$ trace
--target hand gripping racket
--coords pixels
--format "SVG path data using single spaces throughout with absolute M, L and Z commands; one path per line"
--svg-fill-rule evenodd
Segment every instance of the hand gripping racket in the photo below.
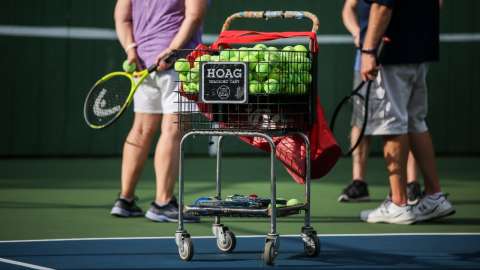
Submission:
M 345 156 L 349 156 L 359 145 L 364 136 L 368 121 L 370 91 L 373 80 L 366 81 L 368 82 L 363 81 L 359 83 L 357 87 L 348 95 L 343 98 L 338 104 L 335 109 L 330 124 L 330 128 L 334 134 L 343 134 L 347 136 L 336 136 L 338 141 L 340 140 L 339 144 L 342 149 L 342 154 Z M 350 137 L 350 129 L 345 127 L 345 126 L 337 131 L 334 124 L 338 123 L 337 119 L 340 119 L 341 123 L 349 123 L 348 118 L 352 117 L 353 105 L 356 102 L 363 102 L 363 108 L 362 113 L 364 118 L 361 119 L 360 132 L 357 137 L 353 142 Z M 379 60 L 382 53 L 384 44 L 390 42 L 388 38 L 383 38 L 380 43 L 378 48 L 376 57 L 377 59 L 377 64 L 380 64 Z M 364 96 L 360 93 L 366 83 L 367 85 Z M 348 144 L 350 147 L 342 147 L 343 144 Z M 344 149 L 348 148 L 348 150 Z
M 89 127 L 96 129 L 101 129 L 110 125 L 120 118 L 120 117 L 132 101 L 135 93 L 146 77 L 157 69 L 157 64 L 155 64 L 144 70 L 132 73 L 122 72 L 113 72 L 106 75 L 97 81 L 90 90 L 84 102 L 84 118 Z M 176 57 L 172 55 L 165 60 L 165 62 L 169 63 L 173 62 Z

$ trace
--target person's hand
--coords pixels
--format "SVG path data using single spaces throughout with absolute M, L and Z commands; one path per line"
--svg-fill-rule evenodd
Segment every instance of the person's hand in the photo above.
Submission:
M 361 58 L 361 68 L 360 70 L 361 74 L 362 81 L 373 80 L 376 78 L 378 71 L 378 67 L 375 56 L 373 54 L 367 53 L 362 53 Z
M 136 48 L 132 48 L 127 51 L 127 60 L 129 64 L 135 63 L 137 72 L 141 67 L 141 66 L 136 50 Z
M 158 65 L 157 69 L 158 71 L 162 71 L 166 70 L 172 66 L 173 62 L 168 63 L 168 62 L 165 61 L 169 56 L 173 54 L 173 50 L 169 48 L 167 48 L 157 56 L 156 61 L 157 65 Z

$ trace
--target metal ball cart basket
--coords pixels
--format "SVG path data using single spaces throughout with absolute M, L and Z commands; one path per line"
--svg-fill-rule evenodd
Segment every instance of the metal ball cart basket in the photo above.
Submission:
M 310 222 L 310 142 L 306 132 L 313 123 L 315 115 L 317 57 L 318 47 L 316 35 L 319 25 L 317 17 L 313 13 L 297 11 L 244 11 L 232 15 L 226 19 L 221 33 L 217 41 L 209 47 L 202 45 L 193 50 L 181 50 L 177 53 L 186 56 L 175 61 L 175 69 L 179 74 L 179 126 L 183 135 L 180 145 L 179 176 L 179 208 L 193 215 L 215 217 L 212 230 L 220 251 L 228 253 L 234 250 L 236 243 L 235 234 L 226 226 L 221 223 L 221 217 L 270 217 L 270 230 L 266 237 L 263 258 L 266 265 L 273 265 L 280 244 L 276 218 L 305 212 L 304 224 L 301 230 L 301 236 L 304 242 L 304 249 L 307 256 L 317 256 L 320 249 L 320 242 Z M 269 202 L 271 207 L 231 207 L 226 204 L 209 207 L 194 205 L 184 206 L 184 142 L 193 135 L 218 136 L 216 180 L 216 201 L 223 202 L 221 190 L 222 140 L 225 136 L 254 137 L 270 146 L 270 174 L 271 192 Z M 278 207 L 276 193 L 276 174 L 274 164 L 276 146 L 275 138 L 295 134 L 304 139 L 306 153 L 305 198 L 304 202 L 296 205 Z M 313 24 L 311 31 L 303 32 L 264 32 L 228 30 L 232 21 L 239 18 L 250 19 L 310 19 Z M 192 259 L 194 252 L 191 236 L 184 227 L 183 212 L 179 211 L 179 222 L 175 237 L 180 258 L 187 261 Z M 255 44 L 268 41 L 293 37 L 309 38 L 307 46 L 288 47 L 281 49 L 271 46 Z M 247 44 L 255 47 L 241 47 Z

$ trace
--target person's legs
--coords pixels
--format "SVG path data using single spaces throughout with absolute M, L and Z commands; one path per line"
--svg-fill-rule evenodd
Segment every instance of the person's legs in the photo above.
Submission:
M 121 177 L 121 197 L 131 199 L 134 197 L 136 184 L 137 184 L 150 148 L 153 137 L 159 128 L 162 117 L 160 114 L 135 113 L 134 122 L 133 126 L 128 135 L 124 144 L 123 153 Z
M 121 175 L 121 192 L 111 211 L 111 214 L 120 217 L 142 216 L 143 212 L 135 203 L 135 187 L 139 180 L 145 161 L 147 158 L 152 139 L 157 130 L 158 130 L 161 119 L 161 115 L 157 114 L 135 113 L 134 119 L 134 123 L 125 141 L 123 151 Z
M 430 134 L 428 131 L 420 133 L 410 133 L 409 136 L 412 150 L 418 161 L 419 166 L 423 176 L 425 185 L 425 191 L 426 195 L 431 195 L 441 191 L 440 183 L 435 162 L 434 150 Z
M 161 135 L 158 142 L 155 153 L 155 158 L 154 162 L 155 166 L 156 182 L 157 180 L 155 201 L 160 204 L 168 203 L 172 197 L 173 191 L 178 175 L 179 148 L 180 138 L 180 131 L 178 127 L 178 118 L 177 114 L 164 114 L 161 129 Z
M 421 199 L 422 195 L 421 187 L 418 180 L 418 168 L 417 163 L 413 154 L 411 150 L 410 150 L 408 155 L 407 166 L 407 195 L 408 203 L 409 205 L 413 205 L 417 204 L 420 199 Z
M 362 140 L 356 149 L 352 153 L 352 182 L 344 188 L 338 199 L 339 202 L 369 201 L 368 185 L 365 179 L 366 168 L 368 156 L 370 141 L 370 136 L 364 136 Z M 351 144 L 355 144 L 359 135 L 360 135 L 361 129 L 355 126 L 352 126 L 351 133 Z
M 384 136 L 384 156 L 389 177 L 390 186 L 391 190 L 391 198 L 392 202 L 399 206 L 406 205 L 407 201 L 406 192 L 406 168 L 408 153 L 408 135 L 399 135 L 397 136 Z
M 352 153 L 352 179 L 359 181 L 365 181 L 365 177 L 370 145 L 370 136 L 364 136 L 362 140 L 356 149 Z M 361 129 L 355 126 L 353 126 L 351 130 L 351 143 L 354 144 L 357 140 L 358 136 L 360 135 Z

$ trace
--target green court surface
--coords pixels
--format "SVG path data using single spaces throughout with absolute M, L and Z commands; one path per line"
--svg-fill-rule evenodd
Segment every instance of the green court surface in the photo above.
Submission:
M 119 190 L 120 159 L 1 159 L 0 167 L 0 240 L 108 237 L 142 237 L 173 236 L 178 225 L 174 223 L 155 223 L 142 218 L 123 219 L 110 216 L 109 211 Z M 412 225 L 367 224 L 359 221 L 359 211 L 375 207 L 386 197 L 388 187 L 383 158 L 373 158 L 368 162 L 371 202 L 342 204 L 335 201 L 341 190 L 350 178 L 350 159 L 342 159 L 331 173 L 319 181 L 314 181 L 312 187 L 312 220 L 314 228 L 321 234 L 380 233 L 427 233 L 458 232 L 480 232 L 480 158 L 438 158 L 438 165 L 444 192 L 447 192 L 457 211 L 456 215 L 437 221 Z M 225 157 L 223 164 L 223 195 L 256 193 L 261 196 L 269 196 L 268 157 Z M 215 158 L 186 158 L 186 202 L 191 203 L 196 197 L 215 194 Z M 269 227 L 268 219 L 252 218 L 226 218 L 221 220 L 238 235 L 265 235 Z M 153 170 L 150 159 L 138 188 L 139 204 L 146 211 L 154 195 L 154 183 Z M 303 198 L 303 186 L 294 183 L 277 162 L 278 182 L 278 196 L 288 198 Z M 279 234 L 299 234 L 303 221 L 303 214 L 279 219 Z M 211 218 L 203 218 L 200 224 L 187 224 L 186 229 L 194 236 L 211 235 Z

